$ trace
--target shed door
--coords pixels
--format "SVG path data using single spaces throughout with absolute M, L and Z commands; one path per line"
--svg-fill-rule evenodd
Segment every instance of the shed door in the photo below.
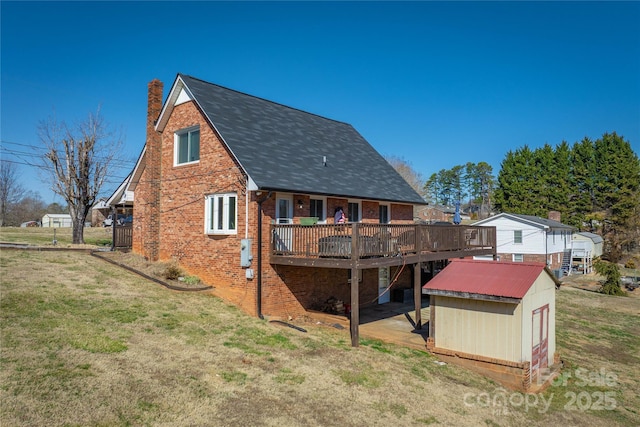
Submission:
M 537 376 L 540 369 L 548 368 L 548 328 L 549 306 L 548 304 L 537 309 L 532 312 L 532 350 L 531 373 L 531 377 L 532 381 Z

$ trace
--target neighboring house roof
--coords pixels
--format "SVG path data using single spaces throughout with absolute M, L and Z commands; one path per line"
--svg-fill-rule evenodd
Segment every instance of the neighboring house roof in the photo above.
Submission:
M 500 214 L 481 220 L 472 225 L 483 225 L 500 218 L 507 218 L 515 221 L 529 224 L 536 227 L 551 230 L 564 229 L 569 230 L 573 230 L 576 228 L 554 220 L 528 215 L 505 213 L 500 213 Z
M 97 210 L 101 209 L 105 209 L 109 207 L 106 203 L 106 200 L 108 199 L 102 198 L 101 198 L 95 202 L 91 209 L 97 209 Z
M 129 174 L 114 192 L 109 198 L 106 202 L 107 207 L 113 206 L 121 204 L 125 204 L 128 202 L 133 202 L 133 193 L 128 189 L 131 179 L 132 174 Z
M 48 214 L 43 215 L 43 217 L 54 218 L 66 219 L 70 219 L 72 215 L 68 214 L 50 214 L 46 213 Z
M 555 279 L 549 270 L 541 263 L 517 263 L 469 260 L 454 260 L 432 279 L 423 286 L 423 290 L 429 294 L 473 299 L 490 300 L 498 300 L 517 303 L 522 299 L 539 276 L 544 270 L 555 283 Z
M 599 235 L 594 233 L 586 232 L 578 232 L 580 233 L 576 233 L 576 235 L 582 236 L 587 238 L 591 240 L 592 242 L 596 244 L 601 243 L 603 242 L 603 238 Z
M 349 124 L 326 118 L 200 80 L 187 75 L 178 74 L 155 128 L 162 132 L 175 103 L 188 98 L 194 101 L 258 189 L 316 194 L 418 204 L 427 204 L 420 196 L 371 145 Z

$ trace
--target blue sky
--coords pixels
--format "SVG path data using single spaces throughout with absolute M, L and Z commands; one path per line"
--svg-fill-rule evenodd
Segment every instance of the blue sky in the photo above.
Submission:
M 37 133 L 37 123 L 53 115 L 72 124 L 99 109 L 112 128 L 123 132 L 125 168 L 115 170 L 103 192 L 109 196 L 133 165 L 145 142 L 147 83 L 156 77 L 165 83 L 165 97 L 178 72 L 353 125 L 382 155 L 403 158 L 426 180 L 432 173 L 468 162 L 489 162 L 496 175 L 507 152 L 526 145 L 532 148 L 566 141 L 572 144 L 587 136 L 594 139 L 614 130 L 628 141 L 638 155 L 640 146 L 640 2 L 166 2 L 1 2 L 1 158 L 20 163 L 35 162 L 41 146 Z M 51 193 L 35 169 L 23 164 L 18 166 L 25 188 L 38 192 L 45 202 L 62 201 Z

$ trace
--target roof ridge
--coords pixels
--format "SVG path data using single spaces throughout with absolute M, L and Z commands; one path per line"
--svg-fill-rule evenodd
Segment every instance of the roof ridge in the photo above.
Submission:
M 245 96 L 270 103 L 271 104 L 286 108 L 290 110 L 296 111 L 323 119 L 353 127 L 350 123 L 334 119 L 294 107 L 278 102 L 265 98 L 247 93 L 239 90 L 234 89 L 215 83 L 210 82 L 187 74 L 178 73 L 179 76 L 183 77 L 187 77 L 194 80 L 213 86 L 239 94 Z

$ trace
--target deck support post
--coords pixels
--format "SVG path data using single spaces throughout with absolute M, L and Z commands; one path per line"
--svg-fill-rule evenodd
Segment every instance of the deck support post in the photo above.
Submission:
M 422 330 L 421 310 L 422 302 L 422 293 L 421 272 L 422 270 L 421 265 L 422 265 L 419 261 L 414 267 L 414 294 L 415 316 L 415 330 Z
M 359 275 L 358 260 L 359 256 L 358 237 L 358 232 L 357 223 L 352 223 L 351 256 L 351 304 L 350 323 L 351 341 L 352 347 L 359 347 Z
M 351 302 L 350 323 L 351 339 L 352 347 L 359 347 L 359 290 L 358 269 L 355 267 L 351 267 Z

